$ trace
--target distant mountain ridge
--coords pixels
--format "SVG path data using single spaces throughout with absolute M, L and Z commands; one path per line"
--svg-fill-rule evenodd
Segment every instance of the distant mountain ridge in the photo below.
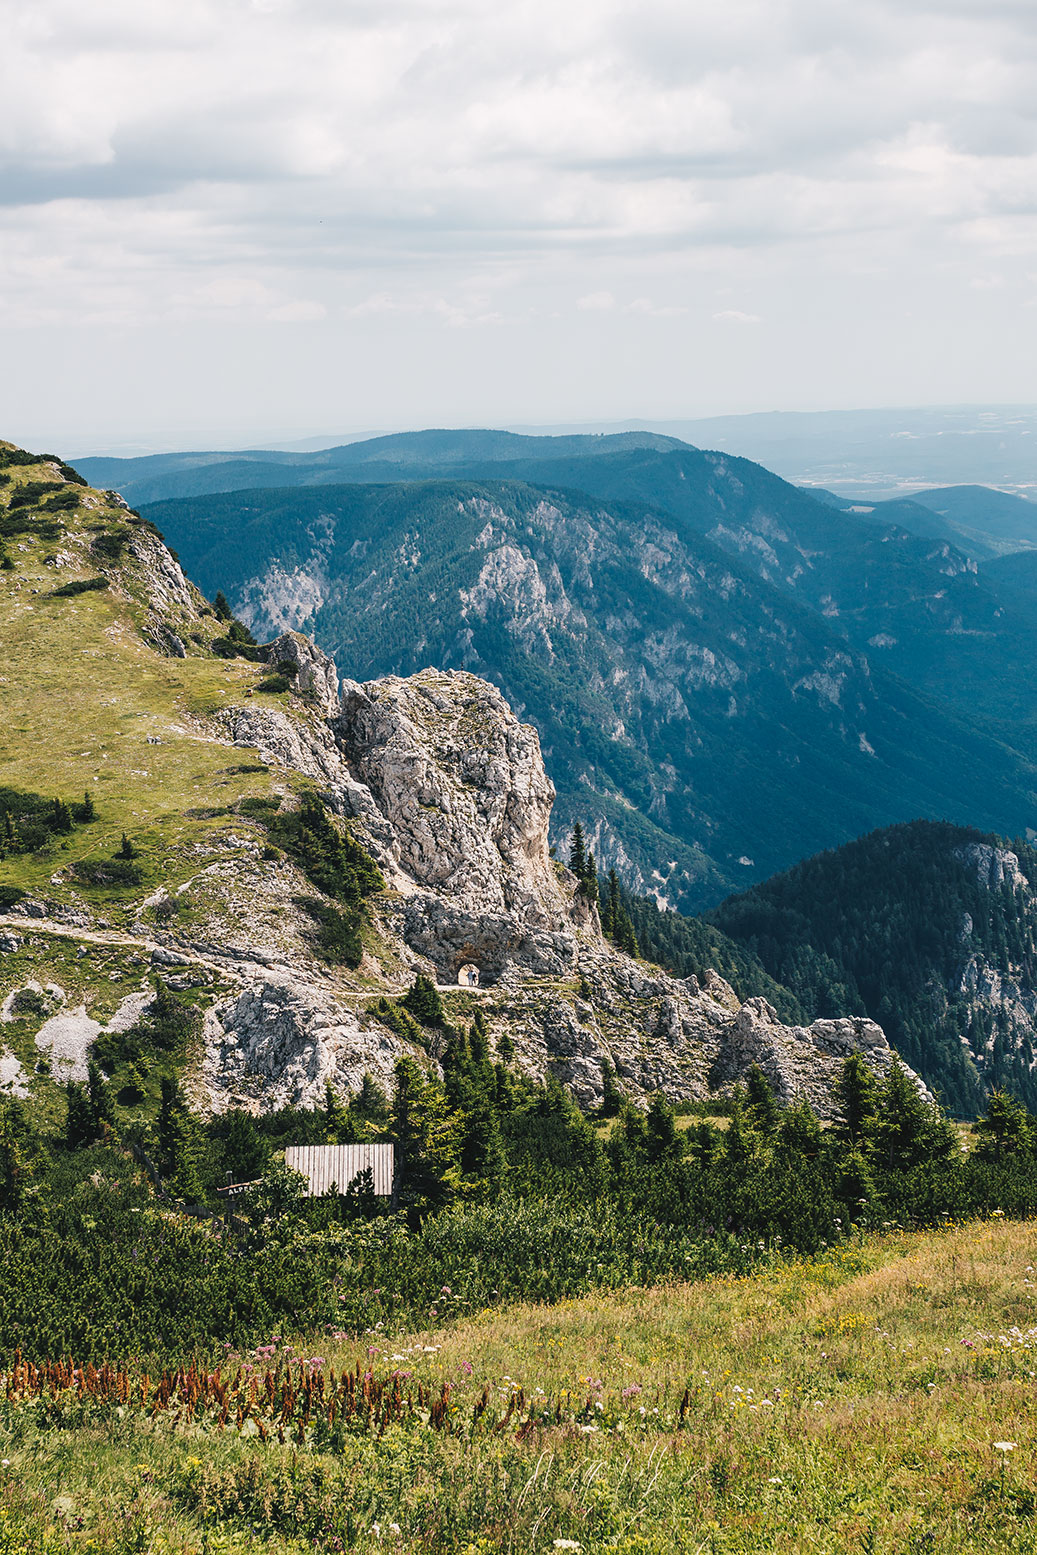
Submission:
M 218 491 L 331 483 L 357 479 L 367 482 L 429 477 L 485 465 L 514 464 L 522 460 L 566 458 L 582 460 L 637 449 L 666 450 L 685 446 L 681 440 L 648 432 L 561 436 L 531 436 L 487 429 L 433 430 L 393 434 L 306 453 L 253 450 L 234 452 L 186 452 L 126 458 L 93 457 L 76 461 L 85 478 L 100 486 L 117 489 L 133 504 Z
M 787 579 L 791 569 L 807 573 L 811 547 L 835 531 L 870 545 L 880 530 L 844 519 L 754 465 L 689 450 L 599 456 L 585 462 L 596 481 L 613 459 L 664 461 L 673 488 L 699 494 L 679 516 L 637 499 L 614 500 L 509 480 L 414 482 L 226 494 L 152 505 L 147 513 L 178 550 L 190 574 L 212 593 L 220 586 L 261 636 L 291 626 L 307 629 L 355 677 L 411 672 L 427 664 L 471 669 L 498 684 L 521 715 L 537 725 L 558 794 L 556 837 L 581 817 L 599 850 L 636 887 L 689 910 L 708 905 L 739 885 L 890 820 L 943 815 L 1004 831 L 1022 831 L 1037 814 L 1034 767 L 1001 741 L 935 704 L 874 664 Z M 764 576 L 773 564 L 758 546 L 726 553 L 711 535 L 719 514 L 738 535 L 771 526 L 778 584 Z M 909 554 L 932 547 L 907 536 Z

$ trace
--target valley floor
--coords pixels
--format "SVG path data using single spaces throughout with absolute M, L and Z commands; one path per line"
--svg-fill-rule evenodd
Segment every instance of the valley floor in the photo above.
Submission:
M 235 1398 L 259 1395 L 239 1434 L 233 1407 L 222 1430 L 217 1407 L 140 1409 L 133 1391 L 115 1408 L 22 1382 L 0 1407 L 0 1555 L 71 1550 L 191 1555 L 207 1552 L 373 1550 L 474 1552 L 794 1552 L 1037 1552 L 1037 1225 L 995 1220 L 938 1233 L 866 1237 L 815 1260 L 780 1262 L 751 1277 L 598 1295 L 577 1301 L 464 1316 L 440 1326 L 453 1298 L 445 1288 L 428 1332 L 399 1339 L 372 1332 L 358 1344 L 334 1333 L 297 1349 L 270 1335 L 270 1348 L 225 1359 L 224 1379 L 244 1368 Z M 270 1366 L 291 1357 L 298 1378 L 329 1378 L 370 1373 L 388 1425 L 374 1430 L 361 1409 L 326 1430 L 318 1411 L 278 1444 L 273 1410 L 263 1419 L 263 1380 Z

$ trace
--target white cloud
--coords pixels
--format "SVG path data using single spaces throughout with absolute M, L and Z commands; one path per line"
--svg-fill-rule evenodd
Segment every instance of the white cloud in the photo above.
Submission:
M 532 0 L 504 9 L 473 0 L 67 0 L 8 7 L 0 75 L 0 319 L 27 329 L 86 320 L 133 330 L 226 322 L 299 328 L 327 318 L 367 331 L 512 323 L 543 351 L 566 349 L 565 328 L 587 330 L 581 313 L 600 314 L 599 331 L 653 329 L 658 317 L 692 332 L 722 280 L 760 303 L 771 331 L 782 318 L 809 336 L 821 292 L 884 353 L 894 395 L 900 289 L 917 311 L 966 294 L 980 308 L 995 294 L 981 279 L 996 273 L 1007 305 L 1021 306 L 1022 269 L 1037 239 L 1037 39 L 1030 0 L 736 0 L 712 8 L 679 0 Z M 934 397 L 943 397 L 942 334 L 934 323 L 915 360 L 930 360 Z M 991 317 L 976 318 L 990 360 L 1017 355 L 1019 340 L 990 340 Z M 757 323 L 760 316 L 731 307 L 713 316 L 723 322 Z M 776 360 L 772 381 L 784 391 L 788 375 Z M 530 325 L 560 314 L 570 325 Z

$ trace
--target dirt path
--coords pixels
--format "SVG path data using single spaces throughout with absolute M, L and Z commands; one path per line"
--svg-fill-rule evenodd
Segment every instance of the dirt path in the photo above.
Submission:
M 157 951 L 162 955 L 171 953 L 182 959 L 182 965 L 203 967 L 222 976 L 241 979 L 244 974 L 238 969 L 245 961 L 245 957 L 236 957 L 229 953 L 227 960 L 238 964 L 228 966 L 227 961 L 192 950 L 164 946 L 155 941 L 115 930 L 90 930 L 45 919 L 25 918 L 11 914 L 0 914 L 0 928 L 8 928 L 23 935 L 40 934 L 108 947 L 138 950 L 146 953 L 149 958 Z M 175 964 L 166 964 L 168 970 L 175 971 Z

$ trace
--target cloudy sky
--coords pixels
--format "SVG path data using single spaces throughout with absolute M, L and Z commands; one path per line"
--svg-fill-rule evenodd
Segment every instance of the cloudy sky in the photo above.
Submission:
M 1032 0 L 511 0 L 27 0 L 0 0 L 0 435 L 68 450 L 228 443 L 428 425 L 548 423 L 693 416 L 765 409 L 1037 401 L 1037 20 Z

